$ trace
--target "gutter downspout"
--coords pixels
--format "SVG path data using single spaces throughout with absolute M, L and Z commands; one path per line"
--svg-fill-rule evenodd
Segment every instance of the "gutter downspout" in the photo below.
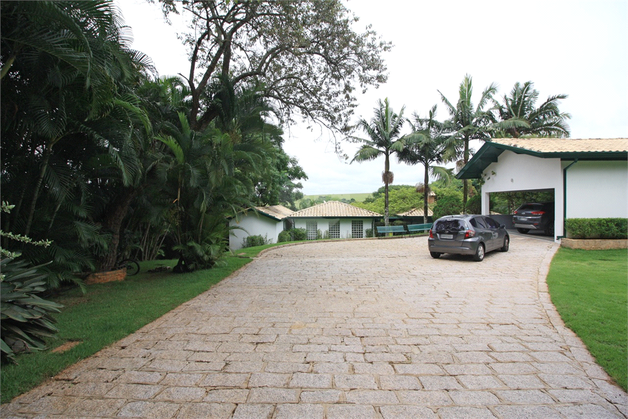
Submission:
M 555 238 L 558 239 L 566 238 L 566 229 L 567 207 L 567 170 L 572 166 L 577 163 L 578 163 L 579 159 L 577 157 L 575 160 L 563 169 L 563 235 Z

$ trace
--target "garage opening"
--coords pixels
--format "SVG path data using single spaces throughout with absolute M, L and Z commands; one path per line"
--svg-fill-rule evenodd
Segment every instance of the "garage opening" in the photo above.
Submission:
M 489 206 L 491 217 L 505 225 L 507 229 L 516 231 L 521 234 L 527 234 L 537 236 L 542 236 L 554 239 L 556 228 L 556 212 L 563 210 L 553 204 L 556 202 L 555 189 L 539 189 L 537 190 L 530 190 L 499 192 L 494 192 L 489 194 Z M 516 221 L 513 217 L 518 209 L 520 209 Z

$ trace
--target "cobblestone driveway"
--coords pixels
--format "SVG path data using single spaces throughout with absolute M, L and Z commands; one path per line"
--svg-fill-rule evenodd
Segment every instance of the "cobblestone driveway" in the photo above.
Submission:
M 565 329 L 548 297 L 544 279 L 556 244 L 527 237 L 514 237 L 508 253 L 490 253 L 481 264 L 465 258 L 445 256 L 435 261 L 428 255 L 426 237 L 389 240 L 322 242 L 273 249 L 215 287 L 98 354 L 66 370 L 50 382 L 2 407 L 1 417 L 284 418 L 577 418 L 616 418 L 628 414 L 628 395 L 614 385 L 595 363 L 579 339 Z

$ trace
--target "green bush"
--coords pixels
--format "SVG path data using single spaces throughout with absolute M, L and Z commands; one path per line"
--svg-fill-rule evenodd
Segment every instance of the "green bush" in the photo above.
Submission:
M 267 238 L 263 237 L 260 235 L 250 235 L 252 236 L 247 236 L 245 240 L 244 239 L 243 247 L 248 248 L 246 247 L 250 247 L 261 246 L 269 243 L 269 239 L 268 241 Z
M 567 237 L 578 239 L 624 239 L 628 238 L 628 219 L 624 218 L 571 218 L 566 220 Z
M 46 281 L 48 274 L 42 270 L 42 266 L 33 266 L 25 261 L 15 261 L 9 257 L 0 261 L 1 279 L 1 312 L 0 316 L 1 324 L 1 335 L 0 344 L 3 364 L 9 361 L 14 361 L 15 353 L 46 349 L 45 338 L 52 337 L 58 331 L 54 324 L 56 320 L 51 316 L 51 312 L 59 312 L 63 306 L 57 303 L 45 300 L 37 295 L 47 290 Z
M 437 219 L 443 216 L 448 215 L 454 215 L 462 213 L 462 200 L 456 196 L 445 196 L 437 201 L 435 206 L 433 210 L 433 219 Z
M 278 236 L 278 243 L 287 242 L 291 241 L 292 240 L 292 236 L 291 235 L 290 230 L 285 230 L 281 232 L 280 232 Z
M 374 231 L 371 227 L 370 229 L 366 229 L 366 236 L 367 238 L 372 237 L 374 237 L 373 231 Z
M 481 214 L 481 196 L 478 194 L 475 195 L 470 197 L 469 198 L 467 202 L 466 212 L 469 214 Z
M 291 230 L 292 238 L 295 241 L 302 241 L 307 239 L 307 234 L 306 229 L 302 228 L 296 228 Z

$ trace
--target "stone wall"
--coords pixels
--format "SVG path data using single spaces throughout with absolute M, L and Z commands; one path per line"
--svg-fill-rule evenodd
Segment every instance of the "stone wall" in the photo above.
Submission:
M 628 248 L 628 239 L 577 239 L 563 238 L 561 241 L 561 246 L 564 247 L 573 249 L 594 250 L 626 249 Z

